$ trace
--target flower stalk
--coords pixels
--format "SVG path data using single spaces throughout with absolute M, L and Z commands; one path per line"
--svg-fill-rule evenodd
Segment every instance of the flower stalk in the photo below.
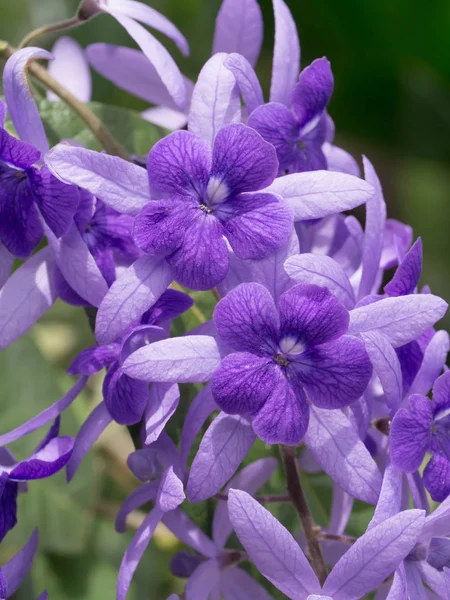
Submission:
M 30 32 L 23 38 L 18 47 L 20 49 L 30 45 L 31 42 L 37 38 L 47 34 L 59 32 L 69 29 L 73 29 L 82 23 L 82 20 L 77 16 L 75 16 L 70 18 L 56 23 L 43 26 L 34 30 Z

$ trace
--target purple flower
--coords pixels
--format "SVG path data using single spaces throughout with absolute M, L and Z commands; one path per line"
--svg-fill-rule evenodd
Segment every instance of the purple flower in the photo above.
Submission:
M 222 281 L 228 272 L 228 251 L 224 235 L 239 258 L 246 259 L 261 259 L 285 244 L 292 227 L 292 213 L 274 194 L 256 192 L 271 183 L 277 174 L 277 161 L 274 149 L 255 132 L 243 124 L 224 126 L 215 138 L 212 154 L 206 141 L 189 132 L 175 132 L 156 144 L 148 155 L 148 168 L 152 197 L 162 199 L 149 202 L 135 219 L 134 238 L 137 245 L 146 253 L 166 256 L 177 281 L 193 289 L 210 289 Z
M 327 136 L 327 120 L 325 111 L 333 91 L 334 82 L 329 62 L 326 58 L 316 60 L 308 67 L 301 72 L 298 82 L 292 92 L 291 104 L 292 110 L 283 104 L 274 101 L 259 107 L 252 112 L 247 124 L 258 131 L 266 141 L 270 142 L 276 149 L 279 162 L 280 173 L 309 171 L 327 168 L 327 162 L 322 148 Z
M 28 458 L 17 463 L 12 455 L 5 449 L 1 448 L 0 483 L 0 541 L 4 538 L 8 531 L 14 527 L 17 521 L 16 516 L 17 508 L 16 501 L 19 488 L 19 483 L 49 477 L 63 468 L 71 456 L 74 441 L 70 436 L 58 437 L 59 429 L 59 419 L 57 419 L 44 439 L 38 446 L 33 454 Z
M 122 372 L 121 365 L 130 354 L 139 348 L 153 341 L 165 338 L 168 334 L 162 326 L 191 307 L 192 301 L 186 294 L 173 290 L 167 290 L 155 304 L 136 322 L 130 326 L 122 338 L 105 345 L 95 346 L 83 350 L 74 360 L 67 371 L 72 374 L 92 375 L 108 366 L 108 371 L 103 384 L 103 390 L 104 398 L 108 411 L 115 421 L 121 424 L 130 425 L 137 422 L 141 419 L 149 399 L 148 384 L 131 378 Z
M 420 394 L 413 394 L 409 399 L 408 406 L 399 410 L 392 421 L 390 440 L 392 462 L 398 468 L 407 472 L 413 472 L 417 470 L 425 457 L 426 452 L 430 452 L 432 456 L 424 471 L 423 480 L 434 501 L 442 502 L 450 493 L 450 375 L 448 371 L 438 378 L 433 387 L 433 398 L 431 402 L 428 398 Z
M 361 341 L 345 335 L 349 325 L 349 312 L 328 289 L 312 285 L 296 285 L 281 295 L 278 310 L 267 289 L 257 283 L 241 284 L 218 303 L 214 315 L 214 320 L 220 339 L 235 351 L 224 358 L 212 377 L 212 389 L 217 405 L 229 414 L 251 415 L 253 429 L 258 436 L 268 443 L 297 444 L 305 434 L 309 420 L 309 408 L 308 401 L 320 408 L 335 409 L 349 405 L 364 392 L 372 373 L 371 364 Z
M 4 600 L 11 599 L 22 583 L 29 571 L 38 546 L 38 532 L 36 529 L 24 547 L 5 564 L 0 569 L 0 597 Z M 46 591 L 39 596 L 38 600 L 47 600 L 48 596 Z

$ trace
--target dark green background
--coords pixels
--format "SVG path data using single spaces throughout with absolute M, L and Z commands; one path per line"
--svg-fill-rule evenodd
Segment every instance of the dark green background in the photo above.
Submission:
M 332 63 L 336 83 L 330 111 L 337 128 L 337 142 L 357 155 L 365 154 L 374 162 L 383 182 L 389 216 L 408 222 L 423 239 L 425 262 L 422 282 L 430 284 L 434 292 L 450 299 L 449 260 L 450 178 L 450 3 L 446 0 L 366 0 L 287 0 L 296 18 L 301 40 L 303 66 L 325 54 Z M 35 588 L 26 587 L 17 598 L 29 600 L 47 585 L 52 600 L 112 600 L 117 569 L 131 535 L 119 536 L 103 512 L 113 510 L 135 483 L 126 478 L 122 460 L 111 457 L 111 448 L 127 441 L 118 429 L 91 455 L 69 488 L 64 487 L 62 475 L 50 482 L 34 482 L 27 497 L 21 499 L 21 522 L 0 547 L 0 560 L 5 560 L 29 535 L 33 522 L 41 526 L 41 549 L 33 572 Z M 82 313 L 57 304 L 32 333 L 0 354 L 0 397 L 2 432 L 13 427 L 54 401 L 72 382 L 63 372 L 74 353 L 94 341 Z M 166 43 L 184 73 L 194 79 L 210 53 L 215 19 L 221 0 L 154 0 L 148 3 L 172 19 L 190 40 L 192 53 L 188 59 L 181 57 L 171 41 Z M 30 29 L 71 16 L 77 7 L 77 0 L 0 0 L 0 37 L 15 45 Z M 161 600 L 181 585 L 166 574 L 173 540 L 161 534 L 153 544 L 139 570 L 129 598 L 133 600 Z M 127 34 L 109 17 L 103 14 L 72 33 L 84 45 L 100 41 L 133 46 Z M 265 16 L 265 42 L 257 70 L 266 92 L 269 88 L 273 39 L 273 20 L 270 0 L 260 0 Z M 142 109 L 145 104 L 119 90 L 99 76 L 94 76 L 94 101 Z M 75 432 L 100 394 L 99 382 L 94 382 L 66 416 L 65 430 Z M 316 516 L 320 523 L 329 504 L 329 487 L 325 478 L 314 479 Z M 371 513 L 366 508 L 360 507 L 349 533 L 360 534 Z M 35 439 L 18 445 L 18 454 L 26 454 Z M 37 43 L 49 48 L 54 38 L 46 37 Z M 201 508 L 195 518 L 204 519 L 205 511 Z

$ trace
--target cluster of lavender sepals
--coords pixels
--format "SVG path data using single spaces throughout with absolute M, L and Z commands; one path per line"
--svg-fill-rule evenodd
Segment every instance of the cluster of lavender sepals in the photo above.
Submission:
M 270 594 L 239 565 L 250 559 L 262 575 L 289 598 L 300 600 L 352 600 L 378 589 L 376 599 L 449 598 L 450 583 L 450 375 L 444 366 L 450 342 L 447 332 L 434 329 L 448 305 L 419 284 L 422 266 L 421 238 L 413 244 L 411 227 L 387 218 L 381 186 L 371 162 L 364 157 L 364 179 L 354 158 L 333 144 L 334 128 L 326 109 L 334 87 L 329 61 L 322 57 L 300 72 L 300 49 L 295 24 L 284 0 L 273 0 L 276 29 L 270 101 L 266 103 L 254 69 L 262 42 L 262 17 L 256 0 L 225 0 L 217 18 L 213 55 L 205 64 L 195 85 L 182 76 L 166 49 L 138 21 L 164 32 L 187 54 L 187 41 L 169 21 L 151 8 L 129 0 L 83 2 L 79 13 L 84 19 L 106 11 L 124 26 L 143 52 L 97 43 L 86 50 L 90 63 L 106 77 L 157 106 L 143 113 L 146 119 L 176 130 L 151 147 L 146 167 L 66 142 L 51 149 L 24 74 L 30 60 L 53 57 L 37 47 L 20 50 L 5 64 L 4 87 L 7 108 L 20 140 L 0 128 L 0 348 L 4 348 L 24 334 L 58 297 L 74 306 L 96 307 L 95 346 L 86 349 L 70 364 L 69 373 L 81 376 L 65 396 L 22 426 L 0 436 L 0 538 L 16 524 L 16 496 L 26 481 L 46 477 L 66 466 L 69 481 L 91 446 L 111 421 L 126 425 L 141 423 L 141 447 L 129 456 L 128 467 L 142 483 L 125 501 L 116 520 L 117 531 L 124 531 L 127 514 L 150 501 L 154 504 L 125 553 L 118 577 L 117 599 L 125 599 L 134 571 L 160 521 L 195 553 L 175 555 L 172 571 L 187 578 L 185 599 L 269 600 Z M 285 448 L 301 445 L 300 467 L 324 471 L 333 479 L 333 506 L 328 532 L 335 537 L 319 543 L 330 574 L 315 572 L 302 534 L 288 532 L 254 496 L 279 465 L 273 457 L 262 458 L 237 471 L 256 439 Z M 102 403 L 93 410 L 75 439 L 59 436 L 59 420 L 92 375 L 106 367 Z M 170 286 L 174 281 L 191 290 L 213 290 L 219 298 L 212 319 L 180 337 L 170 337 L 170 322 L 192 306 L 190 295 Z M 37 546 L 36 531 L 22 551 L 0 570 L 0 598 L 10 598 L 28 570 Z M 163 430 L 180 401 L 179 383 L 206 383 L 189 408 L 178 445 Z M 183 501 L 200 502 L 219 494 L 210 540 L 183 512 Z M 355 498 L 376 506 L 366 534 L 350 545 L 344 535 Z M 31 457 L 18 463 L 6 445 L 53 421 L 49 432 Z M 76 63 L 80 76 L 72 90 L 87 102 L 91 84 L 81 76 L 87 60 L 70 41 L 59 40 L 65 59 Z M 217 410 L 191 463 L 189 453 L 206 422 Z M 343 213 L 365 203 L 365 228 L 353 217 Z M 246 552 L 225 547 L 233 530 Z M 67 68 L 59 58 L 51 68 L 62 79 Z M 396 267 L 393 277 L 383 286 L 385 272 Z M 440 505 L 431 513 L 427 493 Z M 14 258 L 25 260 L 10 276 Z M 0 123 L 3 127 L 7 109 L 1 103 Z M 431 457 L 424 470 L 420 469 L 428 452 Z M 35 251 L 44 235 L 48 244 Z

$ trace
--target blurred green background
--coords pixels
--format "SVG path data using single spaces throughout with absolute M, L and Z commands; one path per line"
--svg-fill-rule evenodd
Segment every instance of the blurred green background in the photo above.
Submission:
M 450 187 L 450 7 L 448 0 L 433 0 L 425 4 L 420 0 L 321 0 L 287 0 L 298 25 L 302 48 L 302 66 L 309 64 L 314 58 L 326 55 L 331 61 L 336 81 L 335 92 L 329 109 L 337 128 L 337 142 L 358 157 L 364 152 L 375 164 L 383 183 L 389 216 L 408 222 L 423 239 L 425 260 L 422 283 L 428 283 L 434 292 L 450 299 L 449 257 Z M 120 560 L 132 534 L 118 535 L 113 531 L 113 519 L 118 505 L 136 484 L 125 468 L 124 457 L 132 446 L 127 433 L 112 426 L 67 489 L 62 474 L 50 481 L 33 483 L 28 494 L 20 499 L 20 523 L 0 547 L 0 561 L 6 560 L 26 539 L 35 523 L 41 526 L 41 548 L 31 577 L 16 598 L 30 600 L 47 586 L 52 600 L 109 600 L 115 597 L 115 581 Z M 57 304 L 30 334 L 0 354 L 0 397 L 2 432 L 10 429 L 47 406 L 68 389 L 72 379 L 63 373 L 74 354 L 94 341 L 82 311 Z M 170 41 L 165 42 L 185 74 L 195 79 L 201 66 L 210 55 L 215 19 L 221 0 L 153 0 L 149 3 L 175 22 L 191 43 L 191 56 L 183 59 Z M 0 0 L 0 38 L 16 45 L 29 30 L 73 15 L 78 0 Z M 131 600 L 163 600 L 171 591 L 182 590 L 182 582 L 168 576 L 167 565 L 176 542 L 161 528 L 138 571 L 130 595 Z M 133 42 L 111 17 L 102 15 L 71 33 L 83 46 L 100 41 L 133 46 Z M 64 425 L 65 431 L 75 433 L 93 405 L 101 399 L 101 380 L 93 379 L 86 391 L 68 412 Z M 266 92 L 269 88 L 273 39 L 273 20 L 270 0 L 259 0 L 265 14 L 265 42 L 257 70 Z M 94 101 L 140 109 L 147 105 L 121 91 L 94 74 Z M 323 477 L 308 479 L 318 521 L 325 525 L 329 488 Z M 348 533 L 360 534 L 370 516 L 370 510 L 360 506 Z M 39 437 L 33 436 L 15 447 L 20 457 L 29 452 Z M 44 37 L 37 44 L 49 48 L 56 37 Z M 194 517 L 200 522 L 206 519 L 204 507 Z M 279 518 L 291 518 L 282 512 Z

